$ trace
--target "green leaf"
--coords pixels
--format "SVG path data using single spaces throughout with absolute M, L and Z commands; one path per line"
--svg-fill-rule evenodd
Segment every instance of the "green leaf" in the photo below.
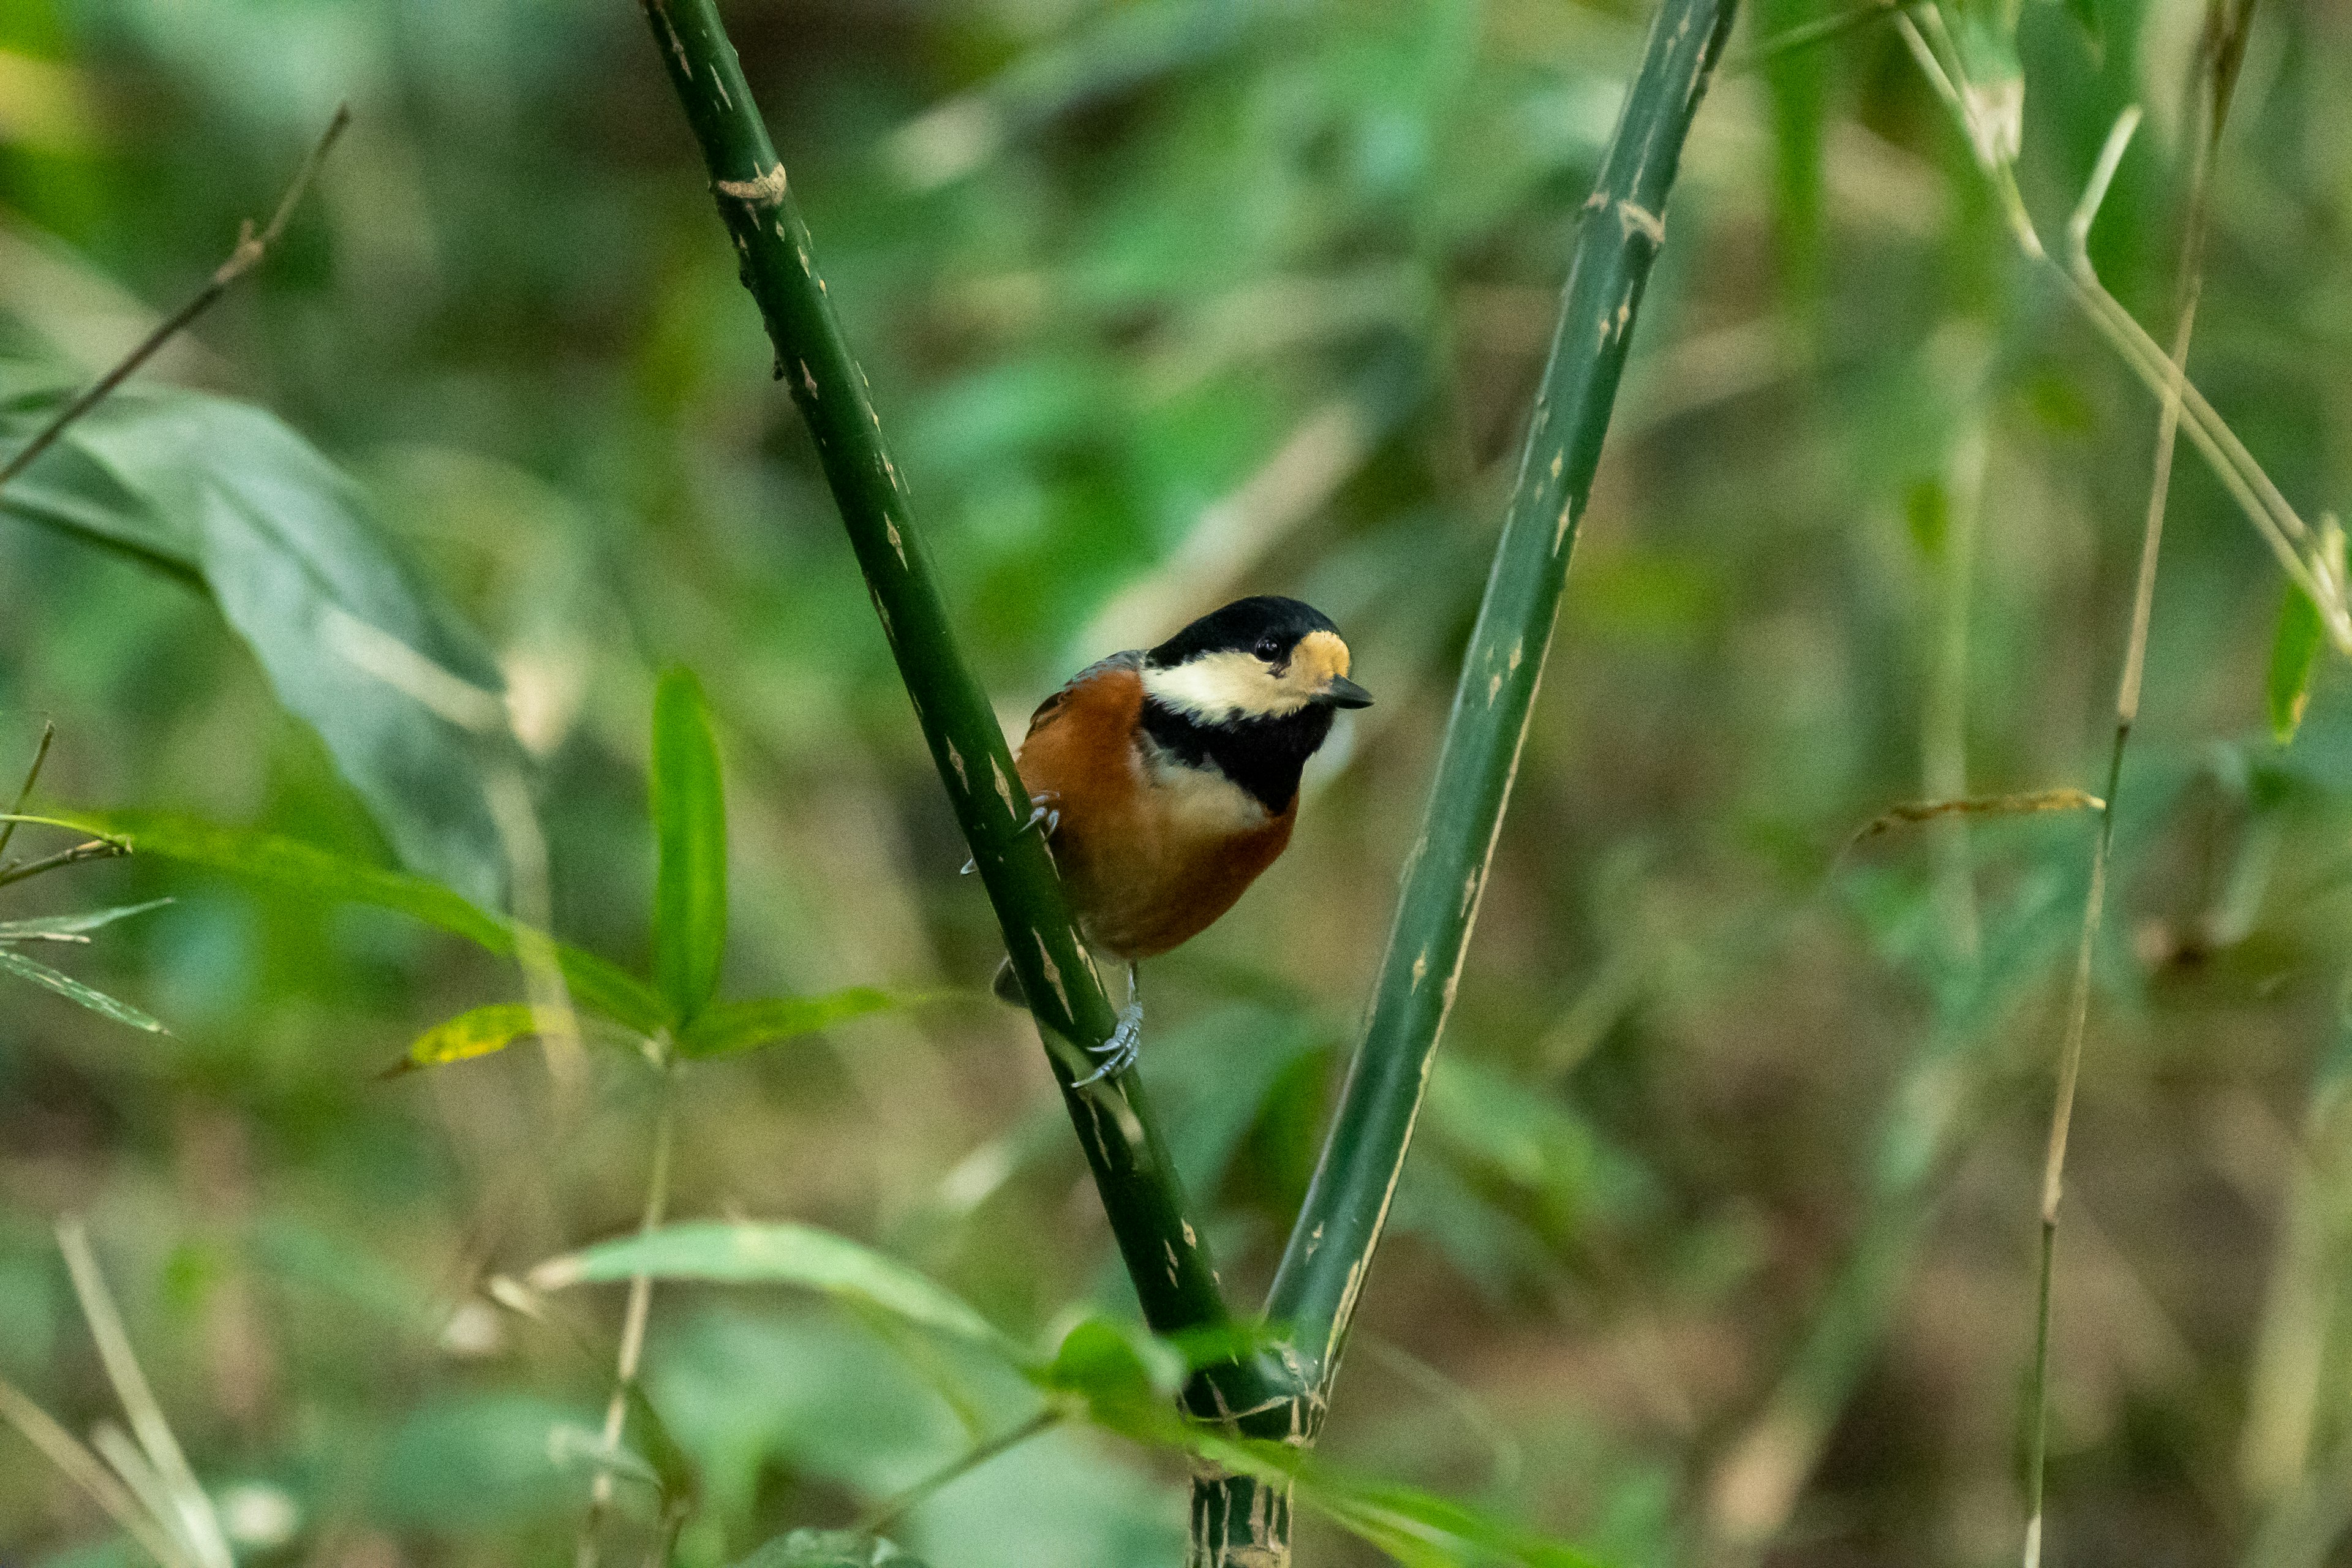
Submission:
M 488 805 L 488 782 L 495 772 L 524 766 L 503 712 L 501 675 L 488 652 L 377 528 L 356 482 L 289 427 L 260 407 L 180 390 L 121 390 L 75 424 L 10 489 L 9 510 L 27 520 L 58 527 L 172 573 L 199 577 L 229 623 L 259 658 L 280 701 L 314 729 L 404 862 L 489 905 L 501 902 L 507 858 Z M 66 395 L 15 396 L 0 413 L 26 436 Z
M 538 1032 L 535 1010 L 528 1005 L 502 1004 L 478 1007 L 452 1018 L 425 1033 L 413 1043 L 398 1070 L 451 1063 L 491 1054 Z
M 634 1379 L 626 1384 L 627 1433 L 634 1437 L 651 1468 L 663 1493 L 666 1512 L 679 1512 L 692 1508 L 699 1498 L 699 1480 L 691 1458 L 676 1439 L 640 1385 Z
M 677 1043 L 681 1057 L 706 1058 L 744 1052 L 873 1014 L 913 1005 L 928 997 L 900 996 L 872 988 L 856 986 L 812 998 L 777 997 L 722 1003 L 705 1011 L 679 1035 Z
M 855 1241 L 818 1228 L 790 1223 L 687 1222 L 604 1244 L 541 1264 L 530 1276 L 534 1287 L 550 1291 L 585 1282 L 624 1280 L 638 1276 L 724 1283 L 793 1285 L 865 1303 L 908 1321 L 975 1343 L 1024 1363 L 1029 1358 L 967 1303 L 908 1267 Z
M 654 710 L 651 804 L 659 855 L 654 915 L 656 983 L 680 1023 L 691 1023 L 715 993 L 724 952 L 727 921 L 726 825 L 720 768 L 706 699 L 692 671 L 674 667 L 662 676 Z
M 98 991 L 58 971 L 5 947 L 0 947 L 0 972 L 9 973 L 46 988 L 89 1010 L 138 1029 L 157 1034 L 169 1034 L 162 1024 L 137 1008 Z
M 1035 1373 L 1034 1380 L 1044 1389 L 1082 1396 L 1100 1424 L 1116 1426 L 1142 1409 L 1164 1410 L 1184 1383 L 1188 1368 L 1183 1353 L 1143 1330 L 1096 1316 L 1082 1320 L 1065 1335 L 1051 1362 Z
M 120 906 L 72 915 L 37 918 L 0 922 L 0 942 L 73 937 L 171 903 L 171 898 L 162 898 L 133 905 Z
M 2104 57 L 2105 36 L 2095 0 L 2063 0 L 2067 13 L 2082 30 L 2095 60 Z
M 457 936 L 504 958 L 516 955 L 519 936 L 538 934 L 505 916 L 487 911 L 446 887 L 416 876 L 366 864 L 284 837 L 191 818 L 145 812 L 97 813 L 61 812 L 60 820 L 79 831 L 108 834 L 129 840 L 135 853 L 161 856 L 222 873 L 261 889 L 392 910 Z M 667 1024 L 667 1008 L 650 988 L 608 961 L 565 944 L 556 944 L 557 962 L 575 1003 L 639 1034 L 650 1034 Z
M 736 1564 L 734 1568 L 925 1568 L 921 1562 L 886 1539 L 856 1531 L 801 1529 L 767 1542 Z
M 2325 634 L 2316 606 L 2300 585 L 2290 583 L 2278 616 L 2267 677 L 2266 693 L 2269 721 L 2275 742 L 2283 746 L 2291 742 L 2301 725 L 2307 703 L 2310 685 Z

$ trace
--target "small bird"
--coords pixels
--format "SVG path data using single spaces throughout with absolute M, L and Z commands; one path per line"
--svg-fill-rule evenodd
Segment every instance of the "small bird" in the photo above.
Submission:
M 1087 945 L 1127 964 L 1129 999 L 1087 1082 L 1129 1067 L 1138 1053 L 1141 1016 L 1135 962 L 1171 951 L 1217 921 L 1287 846 L 1295 824 L 1302 767 L 1330 733 L 1335 710 L 1368 707 L 1371 695 L 1348 678 L 1351 654 L 1329 618 L 1297 599 L 1260 595 L 1239 600 L 1195 621 L 1154 648 L 1118 653 L 1084 669 L 1034 712 L 1017 762 Z M 997 973 L 997 994 L 1016 1004 L 1024 1000 L 1008 960 Z

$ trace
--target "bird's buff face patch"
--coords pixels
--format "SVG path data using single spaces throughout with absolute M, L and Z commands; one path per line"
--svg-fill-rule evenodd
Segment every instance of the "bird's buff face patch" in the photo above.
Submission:
M 1199 655 L 1171 668 L 1143 669 L 1141 678 L 1148 695 L 1201 723 L 1218 724 L 1236 720 L 1281 718 L 1298 712 L 1328 690 L 1333 679 L 1347 676 L 1350 660 L 1347 644 L 1334 633 L 1319 629 L 1307 633 L 1282 661 L 1271 663 L 1246 650 L 1223 650 Z

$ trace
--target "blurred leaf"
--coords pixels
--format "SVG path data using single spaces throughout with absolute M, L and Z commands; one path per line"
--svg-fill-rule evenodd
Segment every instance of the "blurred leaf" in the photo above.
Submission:
M 801 1529 L 767 1542 L 736 1564 L 736 1568 L 881 1568 L 893 1563 L 901 1568 L 926 1568 L 921 1562 L 886 1539 L 856 1531 Z
M 2095 60 L 2103 57 L 2105 39 L 2095 0 L 2064 0 L 2066 12 L 2082 30 Z
M 690 670 L 675 667 L 663 674 L 656 699 L 652 746 L 652 811 L 659 846 L 654 919 L 656 980 L 677 1019 L 689 1025 L 716 990 L 724 952 L 727 923 L 726 825 L 720 768 L 707 704 L 700 685 Z
M 503 1004 L 478 1007 L 448 1020 L 420 1036 L 410 1047 L 398 1070 L 451 1063 L 491 1054 L 537 1032 L 536 1011 L 529 1005 Z
M 487 1393 L 444 1397 L 415 1411 L 392 1434 L 380 1460 L 371 1465 L 374 1510 L 388 1522 L 446 1534 L 507 1527 L 552 1516 L 571 1507 L 578 1489 L 563 1461 L 564 1431 L 596 1432 L 586 1413 L 520 1393 Z
M 2307 705 L 2310 684 L 2325 636 L 2317 607 L 2300 585 L 2289 584 L 2275 626 L 2267 678 L 2266 695 L 2269 722 L 2274 739 L 2282 747 L 2291 742 L 2299 729 Z
M 635 1436 L 662 1491 L 667 1513 L 691 1509 L 699 1496 L 699 1481 L 691 1458 L 675 1438 L 638 1383 L 633 1380 L 626 1384 L 627 1432 Z
M 1133 1328 L 1097 1315 L 1080 1321 L 1064 1337 L 1052 1360 L 1037 1371 L 1034 1379 L 1042 1389 L 1081 1396 L 1098 1423 L 1116 1426 L 1142 1410 L 1165 1410 L 1181 1386 L 1188 1370 L 1184 1354 L 1138 1326 Z
M 487 799 L 489 771 L 523 766 L 499 700 L 504 682 L 488 653 L 373 524 L 355 482 L 267 410 L 177 389 L 119 391 L 79 421 L 26 474 L 31 503 L 8 502 L 18 516 L 63 528 L 172 571 L 198 573 L 227 620 L 260 660 L 279 700 L 315 730 L 405 863 L 490 904 L 502 901 L 506 857 Z M 5 408 L 26 436 L 65 395 L 17 395 Z
M 869 987 L 854 987 L 810 998 L 776 997 L 722 1003 L 706 1010 L 679 1034 L 677 1043 L 681 1057 L 705 1058 L 740 1053 L 873 1014 L 910 1005 L 929 998 L 921 996 L 900 996 Z
M 6 947 L 0 947 L 0 972 L 8 973 L 49 990 L 89 1010 L 132 1027 L 156 1034 L 169 1034 L 163 1025 L 145 1013 Z
M 1598 1568 L 1594 1558 L 1478 1510 L 1412 1487 L 1354 1479 L 1318 1463 L 1299 1465 L 1294 1475 L 1296 1500 L 1384 1552 L 1409 1568 L 1455 1568 L 1464 1563 L 1517 1563 L 1530 1568 Z
M 535 1287 L 551 1291 L 583 1282 L 614 1281 L 646 1275 L 657 1279 L 730 1283 L 793 1285 L 857 1300 L 919 1324 L 996 1351 L 1019 1363 L 1030 1358 L 961 1299 L 906 1266 L 855 1241 L 814 1227 L 787 1223 L 689 1222 L 616 1240 L 541 1264 L 530 1276 Z
M 37 918 L 0 922 L 0 942 L 68 937 L 82 934 L 119 921 L 172 903 L 171 898 L 162 898 L 133 905 L 120 906 L 73 915 Z
M 1918 480 L 1906 489 L 1905 496 L 1905 521 L 1915 545 L 1930 562 L 1941 559 L 1949 531 L 1950 510 L 1948 490 L 1940 479 L 1930 478 Z
M 60 818 L 82 831 L 116 835 L 131 842 L 135 852 L 163 857 L 218 871 L 253 885 L 335 901 L 358 903 L 399 911 L 506 958 L 516 954 L 518 933 L 528 930 L 507 917 L 486 911 L 448 889 L 425 879 L 356 861 L 292 839 L 255 830 L 157 813 L 71 811 Z M 665 1006 L 651 989 L 610 962 L 566 944 L 556 944 L 558 962 L 576 1003 L 639 1033 L 652 1033 L 668 1022 Z

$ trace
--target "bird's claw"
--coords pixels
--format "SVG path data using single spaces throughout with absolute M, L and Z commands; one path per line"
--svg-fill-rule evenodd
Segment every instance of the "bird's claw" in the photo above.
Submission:
M 1017 832 L 1025 832 L 1043 824 L 1045 837 L 1050 839 L 1058 827 L 1061 815 L 1058 809 L 1047 803 L 1058 801 L 1060 797 L 1055 794 L 1045 794 L 1033 796 L 1033 810 Z M 976 858 L 968 858 L 960 870 L 960 875 L 972 875 L 977 866 Z
M 1092 1073 L 1074 1081 L 1073 1088 L 1083 1088 L 1108 1076 L 1125 1071 L 1134 1064 L 1139 1055 L 1139 1041 L 1142 1013 L 1139 1003 L 1130 1002 L 1120 1013 L 1117 1026 L 1110 1037 L 1100 1045 L 1085 1047 L 1089 1055 L 1100 1058 L 1100 1063 Z

